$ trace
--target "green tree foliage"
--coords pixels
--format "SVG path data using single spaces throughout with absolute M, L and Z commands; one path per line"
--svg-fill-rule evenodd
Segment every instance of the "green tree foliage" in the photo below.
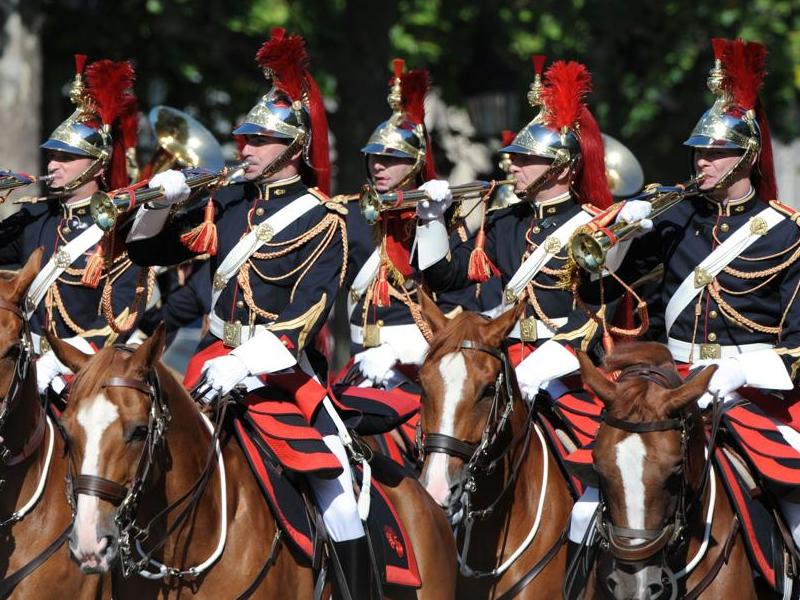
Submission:
M 385 99 L 391 57 L 404 56 L 411 67 L 429 67 L 448 104 L 464 105 L 471 96 L 492 90 L 502 92 L 518 101 L 517 121 L 504 126 L 518 129 L 531 115 L 523 100 L 531 77 L 530 54 L 584 61 L 594 74 L 595 90 L 590 100 L 603 130 L 623 140 L 640 157 L 650 180 L 673 181 L 686 176 L 688 155 L 678 147 L 710 100 L 704 80 L 712 59 L 709 38 L 740 36 L 764 42 L 770 48 L 769 75 L 763 93 L 775 138 L 787 140 L 800 135 L 798 92 L 800 85 L 800 5 L 794 0 L 752 0 L 745 4 L 730 0 L 593 1 L 585 0 L 471 0 L 149 0 L 42 0 L 44 11 L 45 101 L 44 130 L 52 129 L 69 111 L 64 86 L 71 79 L 73 52 L 87 52 L 91 58 L 133 58 L 139 71 L 137 90 L 144 108 L 162 102 L 191 111 L 225 140 L 233 124 L 252 105 L 265 86 L 252 57 L 272 26 L 281 25 L 307 36 L 312 57 L 312 67 L 334 110 L 330 121 L 336 139 L 339 191 L 353 191 L 363 178 L 363 162 L 357 151 L 373 127 L 388 114 Z

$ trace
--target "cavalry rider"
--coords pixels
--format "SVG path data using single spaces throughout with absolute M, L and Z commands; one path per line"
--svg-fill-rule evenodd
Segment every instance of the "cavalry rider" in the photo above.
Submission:
M 664 311 L 650 317 L 652 335 L 667 343 L 673 357 L 683 369 L 711 364 L 718 365 L 705 395 L 698 400 L 702 409 L 709 406 L 715 393 L 726 406 L 746 398 L 771 424 L 770 440 L 779 439 L 800 453 L 800 405 L 796 388 L 800 357 L 800 215 L 778 201 L 767 118 L 757 95 L 765 73 L 766 48 L 759 43 L 714 39 L 715 64 L 707 83 L 718 99 L 702 116 L 684 145 L 690 147 L 694 176 L 700 176 L 699 195 L 687 197 L 668 211 L 651 219 L 651 203 L 639 200 L 627 202 L 617 217 L 629 223 L 639 221 L 646 233 L 633 242 L 619 273 L 629 281 L 663 263 L 663 276 L 652 304 Z M 796 545 L 800 546 L 800 504 L 783 497 L 778 499 Z M 582 531 L 586 529 L 594 504 L 588 502 L 578 525 Z M 596 499 L 596 491 L 586 493 Z
M 87 353 L 125 339 L 134 326 L 149 292 L 148 270 L 136 268 L 124 252 L 109 253 L 102 238 L 103 231 L 93 224 L 89 210 L 90 197 L 97 191 L 126 187 L 129 183 L 129 167 L 135 167 L 138 115 L 136 98 L 133 92 L 134 70 L 129 62 L 96 61 L 86 66 L 86 55 L 76 55 L 76 74 L 70 96 L 77 110 L 57 127 L 41 147 L 48 152 L 49 197 L 24 208 L 3 221 L 0 245 L 0 264 L 21 265 L 38 247 L 42 247 L 44 264 L 28 290 L 23 307 L 31 328 L 36 352 L 41 355 L 37 362 L 38 387 L 42 394 L 50 384 L 59 393 L 64 387 L 62 376 L 70 371 L 58 361 L 42 336 L 46 329 Z
M 578 362 L 572 348 L 586 348 L 600 337 L 603 310 L 587 285 L 581 285 L 580 294 L 586 302 L 586 311 L 576 309 L 573 291 L 562 279 L 568 263 L 565 244 L 575 230 L 588 222 L 612 202 L 605 174 L 603 142 L 597 124 L 583 99 L 591 87 L 591 75 L 582 63 L 557 61 L 542 75 L 544 56 L 534 56 L 536 77 L 527 98 L 532 105 L 541 109 L 538 115 L 520 131 L 509 145 L 500 150 L 511 156 L 510 172 L 516 181 L 514 191 L 523 201 L 495 212 L 485 231 L 485 248 L 483 236 L 476 236 L 475 242 L 453 250 L 449 245 L 442 217 L 452 198 L 447 189 L 430 187 L 431 202 L 418 204 L 417 248 L 419 267 L 423 269 L 426 281 L 433 290 L 456 289 L 469 283 L 469 275 L 481 261 L 498 270 L 503 284 L 503 302 L 506 307 L 522 301 L 526 306 L 525 313 L 510 336 L 515 343 L 510 349 L 523 395 L 531 401 L 541 389 L 546 389 L 555 400 L 566 390 L 557 378 L 577 370 Z
M 426 337 L 427 325 L 421 316 L 416 296 L 416 273 L 411 260 L 414 237 L 415 209 L 410 208 L 382 212 L 372 225 L 359 210 L 350 210 L 347 215 L 350 252 L 348 305 L 353 361 L 369 385 L 389 390 L 399 387 L 418 395 L 419 389 L 411 383 L 416 379 L 415 368 L 421 364 L 428 347 Z M 395 58 L 390 93 L 388 99 L 393 112 L 389 119 L 378 125 L 362 149 L 365 157 L 369 188 L 379 194 L 426 188 L 435 177 L 432 148 L 424 122 L 424 100 L 429 87 L 429 76 L 426 70 L 404 71 L 404 60 Z M 473 286 L 465 290 L 441 295 L 437 299 L 445 312 L 461 308 L 478 309 Z M 454 244 L 461 242 L 453 233 Z
M 347 241 L 343 217 L 327 196 L 330 178 L 326 116 L 318 87 L 309 71 L 304 39 L 276 28 L 255 56 L 271 86 L 233 133 L 243 137 L 242 157 L 248 162 L 243 181 L 222 188 L 205 203 L 170 215 L 164 204 L 141 208 L 126 239 L 132 259 L 141 264 L 176 264 L 210 249 L 198 240 L 213 240 L 209 227 L 216 227 L 217 251 L 210 259 L 213 292 L 208 332 L 187 370 L 185 383 L 205 391 L 204 400 L 210 402 L 242 383 L 250 392 L 235 415 L 236 429 L 252 464 L 264 466 L 258 448 L 266 445 L 288 471 L 304 475 L 313 492 L 352 598 L 368 598 L 370 581 L 364 567 L 369 561 L 368 546 L 353 490 L 348 457 L 342 440 L 350 441 L 320 381 L 326 381 L 326 364 L 313 348 L 314 337 L 322 327 L 342 281 L 347 260 Z M 155 176 L 149 184 L 188 195 L 189 190 L 182 172 L 168 171 Z

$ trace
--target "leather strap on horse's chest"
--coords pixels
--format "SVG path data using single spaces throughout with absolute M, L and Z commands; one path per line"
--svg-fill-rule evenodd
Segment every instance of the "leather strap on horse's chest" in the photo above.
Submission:
M 30 318 L 47 292 L 50 287 L 63 272 L 74 263 L 77 258 L 83 254 L 102 239 L 104 233 L 97 225 L 93 225 L 59 249 L 56 252 L 38 273 L 29 287 L 25 297 L 24 308 L 26 318 Z
M 58 537 L 38 555 L 25 565 L 11 575 L 0 581 L 0 598 L 7 598 L 18 584 L 42 565 L 63 545 L 69 536 L 72 526 L 72 522 L 70 522 Z
M 210 313 L 213 313 L 220 296 L 227 283 L 259 248 L 315 207 L 319 205 L 319 198 L 309 193 L 296 199 L 256 226 L 237 243 L 225 257 L 219 265 L 213 277 L 212 294 Z
M 769 206 L 760 212 L 739 228 L 726 240 L 712 252 L 685 278 L 669 301 L 665 310 L 665 327 L 668 335 L 678 317 L 697 295 L 705 288 L 708 283 L 745 250 L 775 226 L 785 219 L 784 215 Z
M 712 566 L 705 574 L 699 583 L 684 595 L 684 600 L 696 600 L 708 587 L 714 580 L 724 564 L 728 563 L 740 525 L 738 516 L 734 516 L 731 523 L 731 527 L 727 538 L 716 558 Z

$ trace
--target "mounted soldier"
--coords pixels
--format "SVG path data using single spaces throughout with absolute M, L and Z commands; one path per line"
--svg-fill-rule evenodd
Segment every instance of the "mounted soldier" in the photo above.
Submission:
M 33 333 L 34 344 L 40 357 L 37 362 L 38 388 L 43 393 L 51 383 L 58 393 L 64 388 L 62 377 L 70 371 L 55 358 L 42 337 L 46 329 L 86 352 L 124 340 L 136 324 L 152 285 L 150 270 L 136 268 L 125 252 L 112 254 L 103 241 L 103 231 L 92 223 L 89 208 L 90 198 L 96 191 L 126 187 L 135 175 L 135 149 L 137 137 L 138 111 L 133 88 L 135 74 L 130 62 L 97 61 L 86 66 L 86 55 L 76 55 L 76 74 L 70 97 L 76 108 L 73 114 L 57 127 L 41 147 L 46 150 L 49 194 L 47 198 L 28 200 L 25 207 L 1 223 L 0 264 L 21 266 L 37 247 L 43 247 L 45 263 L 28 290 L 23 307 Z
M 183 173 L 170 170 L 151 179 L 150 187 L 162 187 L 172 195 L 171 202 L 142 207 L 127 237 L 128 250 L 139 264 L 175 264 L 209 250 L 213 291 L 208 332 L 187 370 L 185 384 L 198 388 L 208 403 L 242 385 L 249 391 L 236 420 L 236 429 L 256 473 L 263 472 L 266 455 L 275 456 L 287 471 L 304 476 L 312 491 L 341 566 L 342 582 L 356 598 L 368 598 L 373 581 L 363 570 L 369 559 L 368 545 L 353 490 L 351 470 L 345 445 L 352 443 L 324 387 L 327 365 L 313 347 L 314 338 L 324 323 L 344 276 L 348 247 L 341 207 L 329 200 L 330 173 L 326 117 L 319 90 L 309 71 L 304 39 L 275 28 L 256 56 L 270 87 L 232 134 L 243 137 L 242 157 L 247 163 L 243 181 L 225 187 L 205 202 L 173 214 L 169 207 L 190 194 Z M 263 457 L 258 447 L 270 449 Z

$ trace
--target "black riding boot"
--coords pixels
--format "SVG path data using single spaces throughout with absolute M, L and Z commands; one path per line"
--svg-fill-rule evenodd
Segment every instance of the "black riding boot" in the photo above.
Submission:
M 334 570 L 333 584 L 334 590 L 333 599 L 338 600 L 347 600 L 348 596 L 342 588 L 343 584 L 347 586 L 350 600 L 373 600 L 374 578 L 367 537 L 363 536 L 357 539 L 340 542 L 333 542 L 333 546 L 341 568 L 342 582 Z

